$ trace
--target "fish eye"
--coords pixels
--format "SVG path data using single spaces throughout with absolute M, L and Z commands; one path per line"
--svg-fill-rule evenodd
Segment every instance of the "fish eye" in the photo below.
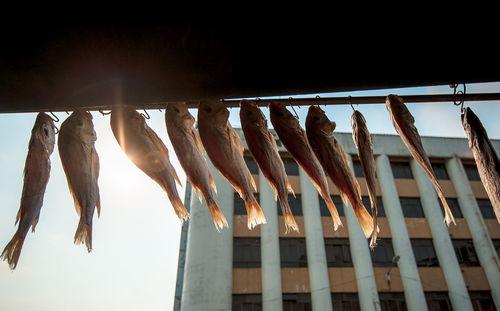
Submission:
M 209 113 L 213 110 L 212 109 L 211 107 L 205 107 L 204 110 Z
M 174 107 L 175 112 L 178 113 L 180 112 L 178 108 L 176 107 Z
M 316 116 L 315 115 L 314 120 L 318 121 L 320 119 L 318 118 L 320 117 Z
M 283 116 L 285 115 L 283 113 L 278 111 L 279 112 L 276 112 L 277 115 L 282 117 Z

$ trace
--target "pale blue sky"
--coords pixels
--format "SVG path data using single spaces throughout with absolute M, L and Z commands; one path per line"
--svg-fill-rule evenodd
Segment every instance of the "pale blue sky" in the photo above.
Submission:
M 92 112 L 97 137 L 96 148 L 100 158 L 101 170 L 99 184 L 101 193 L 102 211 L 100 218 L 94 217 L 93 242 L 94 251 L 88 254 L 85 247 L 72 245 L 78 220 L 60 162 L 57 145 L 51 157 L 52 169 L 39 222 L 35 233 L 27 236 L 17 268 L 13 273 L 5 262 L 0 262 L 0 310 L 171 310 L 173 305 L 176 277 L 180 230 L 181 226 L 165 194 L 158 185 L 132 164 L 117 145 L 109 125 L 109 115 L 103 116 L 97 112 Z M 37 114 L 28 113 L 24 114 L 0 114 L 0 143 L 3 147 L 0 152 L 0 252 L 15 233 L 14 221 L 18 210 L 22 187 L 23 170 L 30 133 Z M 436 103 L 407 104 L 416 119 L 416 125 L 422 136 L 466 137 L 460 122 L 460 109 L 451 103 Z M 480 118 L 491 138 L 500 139 L 500 102 L 466 102 Z M 366 117 L 368 129 L 373 133 L 396 134 L 384 104 L 356 106 Z M 452 94 L 453 90 L 448 85 L 436 87 L 425 87 L 369 91 L 332 93 L 328 96 L 353 96 L 399 94 Z M 151 110 L 149 124 L 165 142 L 170 151 L 171 159 L 181 180 L 185 183 L 185 175 L 179 165 L 167 136 L 163 113 L 156 110 Z M 349 105 L 323 107 L 331 120 L 337 123 L 337 132 L 351 132 L 350 117 L 353 111 Z M 467 84 L 467 93 L 500 92 L 500 83 Z M 233 107 L 230 111 L 230 123 L 236 128 L 240 126 L 238 109 Z M 299 115 L 300 123 L 304 124 L 307 107 L 295 108 Z M 67 117 L 66 113 L 55 113 L 62 121 Z M 179 194 L 183 197 L 184 189 L 179 187 Z M 268 110 L 263 107 L 263 111 L 268 117 Z M 191 110 L 195 118 L 197 110 Z

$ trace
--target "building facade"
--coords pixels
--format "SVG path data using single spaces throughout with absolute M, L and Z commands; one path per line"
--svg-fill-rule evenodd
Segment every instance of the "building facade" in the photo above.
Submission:
M 336 187 L 329 181 L 331 194 L 344 225 L 336 231 L 326 206 L 307 176 L 288 155 L 276 135 L 277 143 L 296 197 L 289 196 L 291 208 L 300 231 L 286 233 L 279 203 L 275 201 L 273 192 L 246 148 L 247 164 L 258 186 L 258 198 L 268 223 L 249 230 L 243 201 L 226 180 L 209 164 L 218 189 L 217 200 L 230 226 L 218 232 L 214 226 L 206 205 L 187 189 L 185 204 L 190 209 L 191 217 L 182 230 L 176 293 L 174 310 L 500 310 L 500 229 L 489 200 L 480 180 L 466 139 L 458 138 L 423 137 L 422 141 L 456 221 L 448 227 L 444 224 L 442 207 L 427 176 L 412 158 L 398 135 L 372 135 L 377 172 L 377 197 L 379 232 L 378 246 L 371 250 L 351 207 L 343 205 Z M 366 183 L 350 133 L 334 133 L 336 138 L 350 156 L 351 166 L 360 185 L 365 206 L 370 210 Z M 500 151 L 500 141 L 493 141 L 495 148 Z M 245 145 L 243 131 L 237 130 Z

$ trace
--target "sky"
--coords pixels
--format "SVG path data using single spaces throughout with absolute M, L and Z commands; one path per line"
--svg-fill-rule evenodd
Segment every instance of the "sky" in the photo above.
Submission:
M 12 272 L 6 262 L 0 262 L 0 310 L 55 310 L 172 310 L 174 298 L 181 224 L 163 190 L 132 163 L 120 149 L 111 131 L 108 115 L 92 112 L 94 125 L 97 134 L 96 149 L 100 159 L 99 184 L 102 208 L 100 218 L 95 213 L 93 227 L 93 251 L 88 254 L 85 245 L 74 246 L 73 239 L 78 219 L 60 161 L 57 144 L 51 157 L 52 167 L 39 222 L 35 234 L 29 233 L 25 241 L 17 268 Z M 0 146 L 0 222 L 0 252 L 11 239 L 16 229 L 14 222 L 19 206 L 23 182 L 23 170 L 31 131 L 36 117 L 34 113 L 0 114 Z M 414 116 L 416 126 L 422 136 L 466 137 L 460 121 L 460 108 L 450 103 L 408 103 L 408 108 Z M 449 85 L 438 86 L 320 94 L 311 94 L 307 96 L 344 96 L 454 94 Z M 478 116 L 492 139 L 500 139 L 500 101 L 485 102 L 465 102 Z M 364 115 L 371 134 L 396 134 L 384 104 L 356 105 Z M 170 158 L 184 186 L 186 177 L 176 157 L 167 135 L 163 113 L 158 110 L 149 110 L 150 119 L 146 122 L 163 140 L 170 152 Z M 322 107 L 329 118 L 337 124 L 336 132 L 351 132 L 350 121 L 352 109 L 347 105 Z M 500 92 L 500 83 L 467 84 L 467 93 L 479 93 Z M 239 108 L 231 108 L 229 122 L 236 128 L 240 127 Z M 308 107 L 294 108 L 303 126 Z M 56 113 L 61 121 L 55 124 L 59 127 L 68 114 Z M 179 195 L 184 198 L 184 187 L 178 187 Z M 261 108 L 265 115 L 269 118 L 268 108 Z M 283 98 L 306 96 L 291 94 Z M 196 108 L 190 112 L 196 117 Z

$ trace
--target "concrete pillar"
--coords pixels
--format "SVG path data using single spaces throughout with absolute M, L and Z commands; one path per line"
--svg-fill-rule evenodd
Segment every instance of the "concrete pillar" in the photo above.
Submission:
M 491 289 L 491 295 L 497 308 L 500 309 L 500 264 L 498 256 L 493 245 L 479 208 L 461 161 L 458 157 L 454 157 L 447 160 L 445 163 L 447 171 L 454 186 L 458 197 L 458 201 L 463 215 L 466 220 L 472 236 L 474 247 L 481 265 L 483 267 Z
M 433 186 L 431 182 L 419 164 L 414 159 L 410 159 L 410 166 L 419 190 L 422 207 L 428 222 L 433 238 L 433 244 L 442 270 L 448 287 L 448 294 L 454 311 L 465 310 L 473 311 L 473 308 L 461 271 L 446 225 L 443 221 L 443 213 Z
M 264 311 L 279 311 L 283 309 L 282 297 L 281 276 L 280 254 L 279 241 L 277 206 L 274 196 L 274 193 L 268 182 L 261 171 L 259 169 L 260 199 L 260 205 L 266 218 L 267 223 L 261 226 L 261 254 L 262 300 L 262 306 Z
M 182 292 L 181 311 L 232 310 L 232 272 L 233 250 L 233 227 L 234 191 L 231 185 L 216 171 L 211 162 L 207 159 L 208 165 L 217 186 L 217 194 L 215 198 L 228 222 L 229 228 L 225 228 L 218 232 L 213 223 L 212 218 L 204 200 L 199 201 L 193 191 L 192 195 L 187 246 L 183 288 Z
M 301 188 L 301 200 L 305 229 L 307 257 L 311 294 L 312 310 L 332 310 L 331 292 L 330 288 L 324 241 L 319 206 L 319 200 L 318 193 L 306 173 L 300 167 L 299 171 Z
M 379 155 L 376 159 L 376 163 L 377 175 L 381 190 L 384 209 L 392 234 L 392 241 L 395 255 L 399 256 L 398 265 L 404 289 L 406 304 L 409 310 L 427 310 L 427 306 L 416 263 L 399 199 L 389 159 L 386 155 Z
M 358 290 L 358 296 L 361 310 L 365 311 L 370 310 L 381 310 L 372 263 L 367 238 L 365 237 L 360 225 L 349 202 L 348 206 L 344 206 L 344 212 L 348 230 L 351 256 L 355 272 Z M 353 170 L 352 158 L 348 154 L 351 170 Z

